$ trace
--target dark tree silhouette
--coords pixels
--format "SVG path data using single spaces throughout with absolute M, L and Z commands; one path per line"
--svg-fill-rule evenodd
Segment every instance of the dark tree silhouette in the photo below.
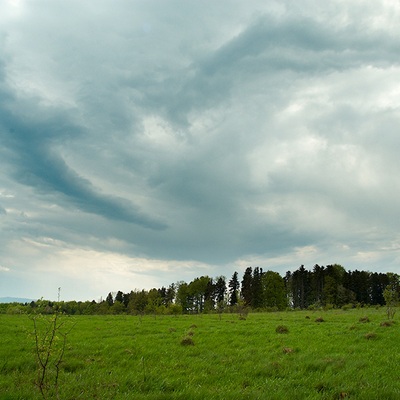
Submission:
M 229 296 L 230 298 L 229 303 L 232 307 L 238 303 L 238 299 L 240 287 L 240 284 L 238 280 L 238 273 L 235 271 L 230 281 L 229 282 Z
M 252 282 L 253 278 L 252 273 L 252 267 L 247 267 L 244 273 L 243 278 L 241 284 L 241 297 L 243 300 L 245 305 L 248 306 L 252 306 Z

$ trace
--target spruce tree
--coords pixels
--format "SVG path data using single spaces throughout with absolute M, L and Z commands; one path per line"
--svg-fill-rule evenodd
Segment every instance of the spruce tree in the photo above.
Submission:
M 238 273 L 235 271 L 230 281 L 229 282 L 229 296 L 230 298 L 229 303 L 232 307 L 238 303 L 238 295 L 240 287 L 240 285 L 238 279 Z
M 223 302 L 225 298 L 226 288 L 226 282 L 225 277 L 221 276 L 216 280 L 215 287 L 216 300 L 217 304 Z
M 111 292 L 107 295 L 106 299 L 106 303 L 110 306 L 112 306 L 114 303 L 114 301 L 112 293 Z
M 246 306 L 252 306 L 252 282 L 253 280 L 252 267 L 249 267 L 245 270 L 241 284 L 241 296 Z

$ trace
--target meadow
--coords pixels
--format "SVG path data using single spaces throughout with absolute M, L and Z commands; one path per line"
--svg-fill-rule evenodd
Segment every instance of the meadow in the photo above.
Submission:
M 68 335 L 58 381 L 59 399 L 287 399 L 400 399 L 400 380 L 399 323 L 387 323 L 385 308 L 364 308 L 358 309 L 321 311 L 295 311 L 248 314 L 246 319 L 240 319 L 237 314 L 208 315 L 146 316 L 113 315 L 107 316 L 62 316 L 63 322 L 72 328 Z M 41 394 L 35 384 L 38 372 L 32 321 L 28 315 L 0 315 L 0 400 L 42 399 Z M 57 398 L 49 389 L 48 398 Z

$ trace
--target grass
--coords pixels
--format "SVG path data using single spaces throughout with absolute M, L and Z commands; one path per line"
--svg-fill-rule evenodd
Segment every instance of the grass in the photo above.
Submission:
M 319 311 L 315 314 L 309 311 L 265 313 L 250 313 L 244 321 L 235 314 L 223 314 L 221 321 L 218 315 L 202 315 L 173 317 L 93 316 L 72 317 L 76 325 L 69 335 L 59 382 L 60 399 L 286 399 L 400 399 L 400 354 L 398 350 L 399 323 L 386 324 L 384 308 L 376 309 Z M 41 399 L 40 393 L 34 385 L 36 374 L 34 343 L 27 333 L 33 330 L 32 323 L 27 316 L 0 315 L 1 346 L 0 351 L 0 400 Z M 281 325 L 289 331 L 283 335 L 275 331 Z M 183 338 L 191 339 L 191 345 L 182 345 Z M 322 318 L 325 323 L 315 323 L 316 318 Z M 367 315 L 369 323 L 361 322 Z

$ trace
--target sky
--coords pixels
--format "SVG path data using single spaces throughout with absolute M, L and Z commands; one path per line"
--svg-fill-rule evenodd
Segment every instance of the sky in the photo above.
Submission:
M 231 277 L 236 270 L 240 277 L 247 266 L 280 272 L 338 263 L 347 269 L 400 273 L 400 205 L 400 130 L 400 3 L 396 0 L 295 0 L 218 0 L 95 0 L 3 0 L 0 4 L 0 296 L 57 299 L 59 287 L 62 300 L 100 300 L 110 292 L 157 288 L 182 280 L 188 282 L 201 275 Z

